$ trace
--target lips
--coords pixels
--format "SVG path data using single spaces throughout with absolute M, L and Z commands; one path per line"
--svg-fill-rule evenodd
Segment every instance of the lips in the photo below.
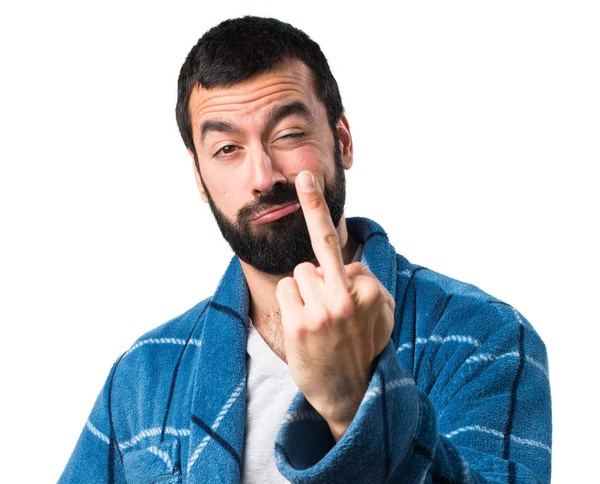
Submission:
M 261 224 L 271 222 L 290 214 L 296 211 L 300 208 L 300 204 L 297 202 L 290 202 L 285 204 L 272 207 L 266 210 L 259 213 L 260 214 L 251 221 L 255 224 Z

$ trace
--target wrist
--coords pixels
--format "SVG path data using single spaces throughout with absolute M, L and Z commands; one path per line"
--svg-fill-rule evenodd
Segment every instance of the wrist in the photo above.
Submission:
M 327 421 L 332 435 L 336 443 L 341 439 L 349 427 L 352 421 L 346 422 L 333 422 Z
M 375 362 L 372 362 L 371 368 L 371 372 L 363 378 L 357 379 L 351 382 L 347 382 L 343 384 L 343 390 L 339 389 L 337 391 L 331 392 L 338 397 L 332 400 L 330 395 L 320 402 L 314 402 L 313 407 L 325 420 L 328 424 L 336 442 L 341 438 L 353 420 L 367 391 Z
M 329 405 L 327 410 L 318 411 L 328 424 L 336 443 L 343 436 L 355 417 L 365 392 L 364 391 L 359 395 L 352 397 L 347 396 L 344 400 L 334 405 Z

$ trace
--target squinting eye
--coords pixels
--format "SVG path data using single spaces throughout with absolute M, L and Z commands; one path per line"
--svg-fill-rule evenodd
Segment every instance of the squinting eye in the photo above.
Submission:
M 304 133 L 302 132 L 297 132 L 295 133 L 291 133 L 283 136 L 280 138 L 300 138 L 304 136 Z

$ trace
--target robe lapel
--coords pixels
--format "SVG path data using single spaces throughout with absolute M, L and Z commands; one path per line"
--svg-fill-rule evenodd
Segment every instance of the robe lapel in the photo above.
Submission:
M 248 289 L 238 258 L 234 257 L 221 280 L 205 314 L 202 341 L 195 377 L 195 383 L 191 411 L 190 443 L 187 464 L 187 481 L 195 483 L 239 483 L 240 475 L 244 433 L 246 398 L 246 322 L 248 311 Z
M 347 227 L 349 232 L 358 243 L 364 244 L 363 253 L 363 259 L 368 268 L 387 289 L 392 295 L 396 295 L 397 271 L 397 263 L 396 259 L 397 255 L 394 247 L 390 244 L 386 233 L 381 226 L 369 219 L 359 217 L 347 218 Z

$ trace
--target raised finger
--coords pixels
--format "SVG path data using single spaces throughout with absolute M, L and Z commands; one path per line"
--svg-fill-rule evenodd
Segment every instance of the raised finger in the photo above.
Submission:
M 316 257 L 323 270 L 324 278 L 326 283 L 339 282 L 348 287 L 349 283 L 344 267 L 339 238 L 321 189 L 316 182 L 311 172 L 303 171 L 296 177 L 296 186 L 299 199 L 309 231 L 312 246 Z

